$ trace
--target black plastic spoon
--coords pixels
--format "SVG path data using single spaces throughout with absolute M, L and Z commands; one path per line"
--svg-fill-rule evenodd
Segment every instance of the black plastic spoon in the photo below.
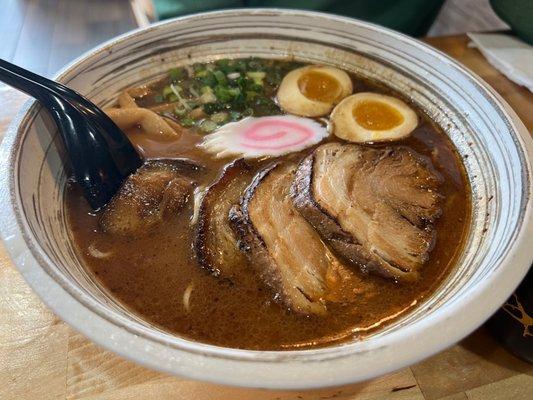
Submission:
M 126 136 L 102 110 L 81 95 L 65 86 L 0 59 L 0 80 L 13 87 L 24 92 L 38 100 L 50 113 L 58 127 L 72 165 L 75 178 L 83 189 L 84 196 L 93 209 L 98 209 L 105 205 L 117 191 L 125 178 L 137 169 L 142 163 L 142 159 Z

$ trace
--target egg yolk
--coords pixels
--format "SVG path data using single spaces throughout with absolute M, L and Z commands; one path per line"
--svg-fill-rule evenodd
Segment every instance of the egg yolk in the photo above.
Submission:
M 341 87 L 338 81 L 334 77 L 322 72 L 314 70 L 307 71 L 298 80 L 298 86 L 301 93 L 310 100 L 318 101 L 330 103 L 338 99 L 341 93 Z
M 364 100 L 355 105 L 352 111 L 354 118 L 359 125 L 368 130 L 379 131 L 391 129 L 401 124 L 404 120 L 403 115 L 395 108 L 383 102 L 372 100 Z

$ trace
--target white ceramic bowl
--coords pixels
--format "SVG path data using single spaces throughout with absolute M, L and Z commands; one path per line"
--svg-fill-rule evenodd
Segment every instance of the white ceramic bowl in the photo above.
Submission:
M 155 369 L 187 377 L 234 385 L 271 388 L 306 388 L 330 386 L 363 380 L 403 367 L 435 353 L 459 340 L 476 328 L 498 308 L 522 279 L 533 258 L 533 225 L 531 207 L 533 146 L 528 132 L 507 104 L 479 78 L 438 51 L 405 36 L 377 26 L 349 19 L 316 13 L 272 10 L 235 10 L 196 15 L 165 22 L 121 36 L 86 54 L 65 68 L 56 78 L 103 106 L 111 104 L 120 90 L 156 77 L 175 65 L 228 57 L 293 57 L 310 62 L 334 65 L 384 83 L 406 94 L 446 130 L 463 159 L 472 185 L 473 217 L 466 247 L 456 266 L 437 292 L 415 310 L 382 331 L 362 340 L 322 349 L 280 352 L 236 350 L 189 341 L 162 331 L 132 314 L 98 287 L 84 270 L 75 254 L 66 224 L 63 200 L 66 176 L 63 153 L 55 126 L 37 103 L 27 103 L 11 127 L 1 146 L 1 232 L 13 260 L 31 286 L 62 319 L 99 344 L 123 356 Z

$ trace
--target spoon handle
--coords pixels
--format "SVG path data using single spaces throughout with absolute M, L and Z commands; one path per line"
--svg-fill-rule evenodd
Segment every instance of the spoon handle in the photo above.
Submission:
M 86 198 L 94 209 L 98 209 L 107 203 L 111 197 L 118 189 L 126 177 L 141 165 L 142 160 L 126 136 L 103 111 L 79 94 L 63 85 L 38 75 L 0 59 L 0 80 L 17 89 L 22 91 L 35 98 L 48 110 L 58 127 L 77 181 L 82 187 Z
M 62 84 L 49 79 L 1 59 L 0 60 L 0 80 L 21 91 L 22 91 L 39 100 L 49 98 L 46 96 L 54 95 L 71 100 L 86 107 L 91 108 L 95 106 L 89 101 L 75 91 Z M 98 108 L 95 114 L 99 117 L 105 114 Z
M 51 81 L 43 77 L 41 77 L 27 70 L 21 68 L 4 60 L 0 59 L 0 80 L 9 85 L 35 98 L 41 102 L 46 102 L 50 97 L 52 95 L 56 94 L 51 88 Z
M 74 102 L 79 111 L 83 112 L 90 118 L 96 118 L 108 134 L 106 140 L 110 146 L 124 147 L 123 140 L 125 136 L 116 134 L 118 131 L 113 122 L 104 112 L 84 97 L 73 90 L 62 84 L 46 78 L 1 59 L 0 60 L 0 79 L 12 86 L 26 93 L 42 102 L 46 102 L 50 95 L 59 96 Z
M 46 78 L 4 60 L 0 59 L 0 80 L 19 90 L 20 90 L 37 99 L 46 106 L 51 96 L 57 96 L 74 103 L 77 109 L 88 117 L 98 121 L 102 128 L 106 133 L 105 139 L 109 146 L 120 149 L 124 153 L 129 144 L 128 153 L 136 153 L 135 149 L 129 143 L 125 143 L 125 137 L 110 118 L 103 111 L 77 92 L 62 84 Z M 131 172 L 131 158 L 135 158 L 133 154 L 129 154 L 128 159 L 128 165 L 124 165 L 121 159 L 116 160 L 119 168 L 125 175 Z

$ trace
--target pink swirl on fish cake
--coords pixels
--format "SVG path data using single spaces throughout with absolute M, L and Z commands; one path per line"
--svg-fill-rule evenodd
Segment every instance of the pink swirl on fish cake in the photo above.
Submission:
M 299 145 L 315 135 L 312 129 L 296 122 L 289 121 L 272 118 L 264 119 L 253 123 L 243 132 L 240 144 L 244 147 L 251 149 L 261 149 L 280 150 Z M 292 139 L 285 143 L 272 143 L 262 144 L 262 142 L 278 142 L 290 135 L 296 136 Z

